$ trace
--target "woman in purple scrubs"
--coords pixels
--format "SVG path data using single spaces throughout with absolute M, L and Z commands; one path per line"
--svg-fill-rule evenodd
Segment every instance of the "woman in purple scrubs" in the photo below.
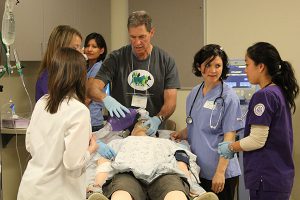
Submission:
M 55 51 L 61 47 L 67 47 L 75 49 L 81 52 L 81 47 L 82 37 L 79 31 L 67 25 L 59 25 L 53 29 L 49 38 L 47 48 L 39 70 L 38 77 L 36 84 L 35 95 L 35 100 L 38 101 L 43 95 L 48 94 L 48 66 L 50 65 L 50 61 L 54 55 Z
M 294 164 L 292 155 L 293 151 L 293 132 L 291 114 L 291 110 L 295 113 L 296 106 L 294 101 L 299 92 L 299 87 L 296 80 L 292 66 L 289 62 L 282 60 L 278 52 L 274 46 L 265 42 L 259 42 L 248 48 L 245 58 L 246 64 L 246 72 L 250 83 L 259 85 L 261 89 L 255 93 L 250 101 L 245 126 L 245 138 L 233 143 L 227 142 L 220 143 L 218 149 L 220 154 L 226 158 L 231 158 L 235 152 L 244 151 L 244 166 L 245 182 L 246 188 L 250 190 L 250 199 L 253 200 L 288 200 L 292 189 L 294 177 Z

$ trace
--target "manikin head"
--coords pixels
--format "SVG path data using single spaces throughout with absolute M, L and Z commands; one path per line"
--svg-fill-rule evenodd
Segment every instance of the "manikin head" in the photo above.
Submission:
M 145 120 L 140 120 L 135 124 L 134 128 L 131 133 L 132 136 L 147 136 L 146 131 L 147 133 L 148 127 L 143 126 L 143 122 L 144 124 Z

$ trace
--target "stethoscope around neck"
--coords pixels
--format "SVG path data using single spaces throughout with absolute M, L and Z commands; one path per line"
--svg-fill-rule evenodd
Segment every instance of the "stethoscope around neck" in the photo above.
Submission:
M 220 114 L 219 114 L 217 123 L 214 125 L 212 125 L 212 119 L 213 111 L 215 110 L 216 106 L 216 102 L 220 100 L 221 100 L 222 104 L 221 102 L 222 109 L 224 109 L 224 98 L 222 97 L 223 93 L 223 82 L 221 79 L 221 91 L 220 95 L 216 98 L 215 99 L 213 103 L 213 107 L 210 116 L 210 128 L 215 129 L 216 129 L 218 125 L 221 118 L 222 113 L 220 110 Z M 193 122 L 193 118 L 191 116 L 192 110 L 194 106 L 195 102 L 200 91 L 204 84 L 204 82 L 202 82 L 195 96 L 190 109 L 188 117 L 186 119 L 186 123 L 188 124 L 192 124 Z

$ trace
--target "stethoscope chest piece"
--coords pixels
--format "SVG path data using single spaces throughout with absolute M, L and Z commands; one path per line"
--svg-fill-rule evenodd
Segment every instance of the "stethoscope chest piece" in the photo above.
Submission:
M 223 94 L 223 82 L 221 79 L 221 92 L 219 97 L 215 98 L 214 103 L 213 101 L 214 107 L 211 112 L 210 119 L 210 128 L 215 129 L 216 129 L 218 125 L 220 120 L 221 120 L 221 116 L 222 112 L 220 112 L 216 125 L 212 125 L 212 118 L 213 112 L 215 109 L 217 103 L 221 101 L 221 104 L 218 105 L 222 105 L 221 106 L 223 110 L 225 105 L 224 102 L 224 100 L 222 96 Z M 204 83 L 205 82 L 202 82 L 195 96 L 190 109 L 188 117 L 186 119 L 186 123 L 188 124 L 192 124 L 193 122 L 193 118 L 191 117 L 192 111 L 194 105 L 200 90 Z
M 191 116 L 188 116 L 186 119 L 186 123 L 188 124 L 192 124 L 193 122 L 193 120 Z

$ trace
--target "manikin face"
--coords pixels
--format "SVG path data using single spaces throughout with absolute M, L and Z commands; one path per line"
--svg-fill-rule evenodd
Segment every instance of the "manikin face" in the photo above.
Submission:
M 147 136 L 147 134 L 146 133 L 148 128 L 143 126 L 143 124 L 145 121 L 146 120 L 141 120 L 139 121 L 135 124 L 134 128 L 131 133 L 132 136 Z
M 95 39 L 90 39 L 86 47 L 84 48 L 84 52 L 87 56 L 89 61 L 96 61 L 101 54 L 103 54 L 104 50 L 104 48 L 102 48 L 98 47 L 98 46 Z
M 148 32 L 145 25 L 140 25 L 142 26 L 133 27 L 129 27 L 128 31 L 130 39 L 130 40 L 133 50 L 134 53 L 138 58 L 143 59 L 147 58 L 150 52 L 151 48 L 151 38 L 152 38 L 154 33 L 154 29 L 152 28 L 150 32 Z
M 208 63 L 210 59 L 208 59 L 204 62 L 201 64 L 199 68 L 202 74 L 202 76 L 206 84 L 214 84 L 219 82 L 222 72 L 223 68 L 223 64 L 222 59 L 218 56 L 216 56 L 214 60 L 213 60 L 209 63 Z
M 251 84 L 259 84 L 259 75 L 260 73 L 259 68 L 251 58 L 250 59 L 247 55 L 245 56 L 245 60 L 246 66 L 245 71 L 247 75 L 248 79 Z

